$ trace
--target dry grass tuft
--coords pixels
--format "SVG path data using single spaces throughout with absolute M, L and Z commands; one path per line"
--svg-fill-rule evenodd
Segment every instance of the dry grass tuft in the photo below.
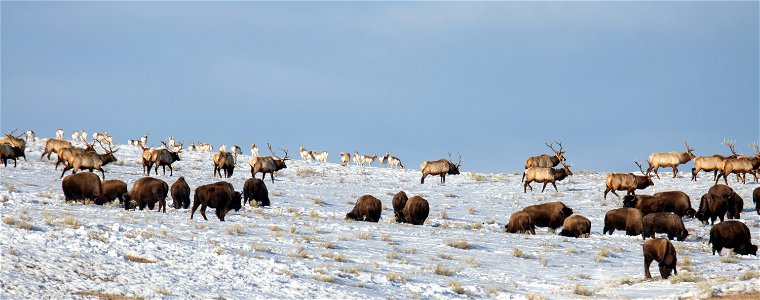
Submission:
M 448 210 L 444 209 L 439 213 L 439 219 L 447 219 L 447 211 Z
M 533 292 L 528 292 L 523 295 L 529 300 L 545 300 L 546 298 L 537 293 Z
M 450 287 L 452 291 L 458 294 L 462 295 L 466 294 L 466 292 L 459 282 L 455 281 L 451 281 L 449 282 L 448 283 L 449 288 Z
M 488 179 L 486 175 L 478 173 L 470 172 L 469 175 L 470 179 L 477 182 L 483 182 L 488 180 L 486 179 Z
M 305 247 L 301 246 L 298 247 L 298 248 L 288 253 L 288 256 L 292 257 L 296 257 L 300 258 L 305 259 L 311 258 L 310 257 L 309 253 L 305 250 Z
M 760 278 L 760 272 L 751 270 L 747 270 L 749 271 L 742 272 L 737 278 L 738 280 L 745 281 L 750 280 L 756 278 Z
M 13 217 L 9 216 L 8 217 L 4 217 L 2 220 L 5 224 L 27 230 L 33 230 L 33 225 L 21 219 L 17 219 Z
M 437 275 L 446 276 L 451 276 L 455 274 L 455 271 L 454 271 L 443 265 L 439 263 L 436 266 L 434 269 L 434 273 Z
M 128 261 L 139 263 L 155 263 L 157 262 L 143 257 L 141 257 L 136 255 L 126 254 L 125 257 Z
M 688 271 L 682 271 L 678 274 L 670 277 L 669 281 L 673 284 L 684 282 L 696 282 L 700 281 L 701 277 L 697 275 Z
M 329 283 L 333 283 L 335 280 L 336 279 L 332 276 L 328 275 L 319 274 L 314 277 L 315 281 L 316 280 Z
M 366 240 L 372 239 L 372 234 L 368 232 L 363 232 L 359 233 L 356 233 L 355 236 L 357 239 Z
M 297 167 L 295 170 L 295 174 L 300 177 L 311 176 L 316 174 L 316 172 L 314 170 L 314 169 L 307 167 Z
M 240 224 L 233 224 L 235 225 L 228 226 L 225 230 L 228 235 L 241 235 L 244 231 L 244 229 L 242 225 Z
M 108 243 L 108 239 L 101 235 L 96 232 L 88 232 L 88 238 L 92 240 L 96 240 L 104 243 Z
M 587 296 L 592 296 L 594 293 L 594 291 L 590 289 L 580 285 L 581 284 L 576 284 L 574 288 L 573 289 L 573 293 L 578 295 Z
M 83 222 L 80 220 L 70 215 L 66 215 L 68 216 L 64 217 L 63 222 L 64 224 L 69 226 L 73 228 L 73 229 L 77 229 L 83 225 Z
M 444 242 L 447 246 L 466 250 L 471 248 L 471 246 L 466 240 L 462 239 L 448 239 L 444 241 Z
M 394 282 L 405 282 L 408 280 L 407 277 L 404 276 L 398 273 L 392 272 L 388 272 L 385 274 L 389 281 Z
M 257 252 L 271 253 L 271 248 L 268 246 L 254 242 L 254 243 L 251 244 L 251 249 Z
M 82 291 L 73 293 L 73 295 L 91 298 L 97 298 L 107 300 L 143 300 L 144 298 L 120 295 L 103 293 L 95 291 Z
M 734 254 L 732 253 L 726 256 L 722 256 L 720 259 L 720 262 L 725 263 L 737 263 L 741 260 Z
M 344 255 L 340 254 L 336 252 L 325 252 L 321 253 L 322 258 L 323 257 L 332 259 L 338 262 L 344 262 L 348 261 L 347 257 Z
M 469 256 L 462 259 L 462 262 L 467 264 L 475 268 L 481 267 L 480 266 L 480 264 L 475 256 Z
M 438 256 L 438 257 L 442 259 L 449 260 L 453 259 L 453 257 L 451 255 L 443 253 L 439 253 Z

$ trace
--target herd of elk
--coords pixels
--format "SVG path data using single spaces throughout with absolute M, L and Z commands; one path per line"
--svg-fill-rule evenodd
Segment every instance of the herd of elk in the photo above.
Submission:
M 746 183 L 746 174 L 749 173 L 753 174 L 756 182 L 758 181 L 758 171 L 760 171 L 760 147 L 754 143 L 751 147 L 755 152 L 755 156 L 739 156 L 735 158 L 730 158 L 722 161 L 719 167 L 720 172 L 715 180 L 716 184 L 722 176 L 726 185 L 728 184 L 727 178 L 729 174 L 736 174 L 737 180 L 742 179 L 743 183 Z
M 564 155 L 563 146 L 561 142 L 554 142 L 561 148 L 558 150 L 553 149 L 553 144 L 544 143 L 554 152 L 554 155 L 543 154 L 538 156 L 531 157 L 526 160 L 523 176 L 520 182 L 524 181 L 526 172 L 529 168 L 536 167 L 552 168 L 565 161 L 566 160 Z
M 112 162 L 116 162 L 117 160 L 114 154 L 119 149 L 115 150 L 110 145 L 107 150 L 99 140 L 98 143 L 106 153 L 102 154 L 97 154 L 95 151 L 91 152 L 87 151 L 79 154 L 72 154 L 67 160 L 68 164 L 62 171 L 60 178 L 62 179 L 67 170 L 71 170 L 74 174 L 81 169 L 87 169 L 91 172 L 98 169 L 101 173 L 104 180 L 105 178 L 105 172 L 102 167 Z
M 724 138 L 723 144 L 729 147 L 730 151 L 732 152 L 732 156 L 725 156 L 717 154 L 710 156 L 698 156 L 694 158 L 694 168 L 692 168 L 692 180 L 695 181 L 697 180 L 697 176 L 700 171 L 714 171 L 714 179 L 712 180 L 717 180 L 717 176 L 718 172 L 721 168 L 722 163 L 726 160 L 735 158 L 738 156 L 735 150 L 735 143 Z

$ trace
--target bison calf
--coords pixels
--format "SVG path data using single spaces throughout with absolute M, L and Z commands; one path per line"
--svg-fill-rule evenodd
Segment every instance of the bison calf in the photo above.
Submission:
M 187 209 L 190 204 L 190 188 L 185 179 L 181 176 L 172 184 L 171 189 L 171 195 L 173 202 L 174 209 L 178 209 L 182 208 Z
M 244 183 L 243 194 L 244 203 L 251 203 L 248 201 L 255 201 L 259 202 L 261 206 L 270 206 L 270 201 L 268 195 L 268 190 L 263 180 L 256 178 L 250 178 Z
M 654 213 L 644 216 L 642 220 L 642 236 L 645 240 L 648 237 L 655 238 L 655 233 L 667 233 L 668 239 L 672 240 L 675 237 L 679 241 L 684 241 L 688 235 L 688 231 L 686 230 L 683 222 L 679 216 L 668 212 L 661 212 L 659 213 Z
M 143 210 L 146 206 L 152 211 L 156 203 L 159 203 L 158 211 L 160 212 L 163 207 L 164 214 L 166 211 L 166 198 L 169 191 L 168 184 L 162 180 L 150 177 L 144 177 L 137 180 L 134 184 L 131 191 L 123 194 L 124 206 L 126 210 L 137 208 Z
M 568 207 L 561 202 L 551 202 L 542 204 L 529 206 L 522 210 L 530 215 L 536 227 L 549 227 L 552 231 L 555 230 L 563 225 L 565 219 L 573 214 L 573 210 Z
M 562 231 L 561 230 L 560 235 L 570 237 L 576 237 L 574 238 L 583 237 L 587 237 L 590 235 L 591 223 L 589 219 L 583 216 L 579 215 L 572 215 L 564 220 Z
M 608 211 L 605 215 L 603 234 L 609 233 L 611 235 L 616 230 L 625 230 L 626 235 L 633 236 L 640 235 L 642 231 L 642 221 L 643 215 L 639 209 L 633 208 L 619 208 Z
M 370 195 L 363 195 L 358 198 L 353 210 L 346 215 L 346 219 L 352 219 L 357 221 L 378 222 L 380 218 L 382 210 L 382 204 L 380 200 Z
M 758 246 L 751 244 L 751 235 L 748 227 L 743 223 L 739 221 L 726 221 L 713 226 L 710 232 L 710 238 L 708 243 L 712 245 L 712 254 L 714 255 L 716 251 L 721 255 L 722 249 L 725 248 L 732 248 L 737 254 L 744 255 L 757 255 Z
M 195 189 L 193 204 L 190 220 L 192 219 L 196 210 L 200 205 L 200 212 L 204 220 L 208 220 L 205 214 L 206 207 L 215 208 L 216 210 L 216 214 L 220 221 L 225 221 L 224 219 L 227 212 L 231 209 L 240 209 L 242 196 L 240 192 L 236 192 L 231 184 L 222 181 L 212 184 L 203 185 Z
M 505 227 L 506 231 L 510 233 L 526 233 L 535 234 L 535 225 L 531 216 L 531 215 L 523 211 L 518 211 L 511 215 L 508 223 Z
M 658 262 L 660 274 L 663 279 L 667 279 L 671 275 L 671 271 L 677 276 L 676 264 L 677 266 L 677 254 L 675 248 L 669 240 L 664 238 L 658 238 L 644 242 L 643 248 L 645 275 L 646 278 L 652 278 L 651 274 L 649 270 L 650 265 L 653 260 Z

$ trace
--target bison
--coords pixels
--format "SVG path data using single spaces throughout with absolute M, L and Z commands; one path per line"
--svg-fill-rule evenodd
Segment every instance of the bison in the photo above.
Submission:
M 722 249 L 725 248 L 732 248 L 735 253 L 742 255 L 757 255 L 758 246 L 751 244 L 751 235 L 748 227 L 743 223 L 739 221 L 726 221 L 715 225 L 711 228 L 710 235 L 709 244 L 712 244 L 712 254 L 714 255 L 716 251 L 721 255 Z
M 178 209 L 182 208 L 187 209 L 190 205 L 190 188 L 185 179 L 181 175 L 171 186 L 171 195 L 173 202 L 174 209 Z
M 256 178 L 251 178 L 245 181 L 243 191 L 243 195 L 244 203 L 252 203 L 249 201 L 254 201 L 259 202 L 261 206 L 270 206 L 270 202 L 268 194 L 268 190 L 263 180 Z
M 460 174 L 459 168 L 461 165 L 461 155 L 460 155 L 458 164 L 451 163 L 451 156 L 449 153 L 449 160 L 443 159 L 438 160 L 434 161 L 427 161 L 423 162 L 420 166 L 421 172 L 422 170 L 421 184 L 424 184 L 424 179 L 429 175 L 439 175 L 441 178 L 441 183 L 445 185 L 445 177 L 447 174 L 452 175 L 456 175 Z
M 530 214 L 523 211 L 519 211 L 513 213 L 510 217 L 508 224 L 505 227 L 506 231 L 510 233 L 526 233 L 535 234 L 535 225 L 532 218 Z
M 691 206 L 691 202 L 689 197 L 686 193 L 679 191 L 669 191 L 665 192 L 660 192 L 653 195 L 654 197 L 659 198 L 662 211 L 667 212 L 673 212 L 681 217 L 686 216 L 690 218 L 693 218 L 696 212 Z
M 240 192 L 234 191 L 233 186 L 227 182 L 222 181 L 212 184 L 203 185 L 195 189 L 193 204 L 190 219 L 193 219 L 194 214 L 200 205 L 200 213 L 205 220 L 208 220 L 205 214 L 206 207 L 215 208 L 216 210 L 216 214 L 220 221 L 224 222 L 225 216 L 230 209 L 240 209 L 242 196 Z
M 753 192 L 753 201 L 755 204 L 755 209 L 758 215 L 759 214 L 760 216 L 760 187 L 756 188 L 755 188 Z
M 127 185 L 124 181 L 118 180 L 106 180 L 102 182 L 103 188 L 103 193 L 106 201 L 108 202 L 113 201 L 118 198 L 120 203 L 124 202 L 123 194 L 128 192 Z M 99 205 L 105 204 L 96 202 L 96 204 L 101 204 Z
M 403 191 L 399 191 L 392 199 L 392 203 L 396 220 L 396 222 L 400 223 L 405 222 L 404 215 L 403 211 L 405 207 L 408 200 L 408 195 Z
M 591 228 L 591 223 L 589 219 L 583 216 L 575 214 L 568 217 L 564 220 L 562 228 L 560 235 L 570 237 L 576 237 L 574 238 L 583 237 L 589 237 Z
M 743 208 L 743 200 L 733 189 L 726 185 L 716 184 L 709 189 L 708 193 L 714 196 L 726 199 L 728 203 L 728 208 L 727 215 L 728 219 L 740 219 L 740 214 Z
M 378 222 L 380 218 L 382 210 L 382 204 L 380 200 L 370 195 L 363 195 L 358 198 L 356 202 L 355 206 L 352 211 L 346 214 L 346 219 L 352 219 L 357 221 Z
M 632 208 L 636 208 L 640 210 L 644 216 L 652 213 L 663 212 L 663 207 L 662 202 L 660 198 L 648 195 L 626 195 L 623 199 L 623 207 Z
M 643 215 L 639 209 L 635 208 L 619 208 L 608 211 L 605 215 L 603 234 L 609 233 L 611 235 L 616 230 L 625 230 L 626 235 L 633 236 L 640 235 L 642 231 L 642 221 Z
M 561 202 L 551 202 L 547 203 L 529 206 L 522 210 L 530 215 L 536 227 L 548 227 L 553 231 L 562 226 L 565 219 L 573 214 L 573 210 Z
M 403 209 L 403 222 L 408 223 L 414 225 L 423 225 L 425 221 L 429 215 L 430 210 L 428 201 L 423 198 L 419 196 L 413 196 L 407 200 Z
M 660 274 L 663 279 L 667 279 L 671 274 L 671 270 L 676 275 L 678 274 L 676 269 L 677 261 L 677 254 L 675 248 L 669 240 L 664 238 L 657 238 L 651 240 L 645 241 L 643 245 L 643 250 L 645 274 L 645 278 L 652 278 L 651 274 L 649 270 L 650 265 L 653 260 L 658 262 Z
M 62 188 L 66 201 L 72 201 L 89 199 L 95 201 L 95 203 L 102 203 L 106 201 L 103 192 L 103 187 L 100 178 L 96 175 L 92 173 L 82 172 L 82 173 L 67 175 L 62 181 Z
M 153 210 L 157 201 L 159 204 L 158 211 L 159 213 L 163 207 L 164 214 L 166 211 L 166 202 L 165 200 L 169 191 L 169 187 L 167 183 L 160 179 L 148 177 L 144 177 L 137 180 L 133 185 L 131 191 L 123 194 L 124 204 L 125 210 L 128 210 L 138 208 L 142 211 L 146 206 L 151 210 Z
M 700 203 L 699 210 L 696 214 L 697 219 L 703 223 L 703 224 L 707 224 L 708 218 L 713 226 L 716 219 L 718 217 L 722 223 L 726 213 L 728 209 L 728 203 L 726 199 L 721 197 L 717 197 L 708 193 L 702 196 Z
M 642 236 L 645 240 L 648 237 L 655 238 L 655 233 L 667 233 L 668 239 L 672 240 L 675 237 L 679 241 L 684 241 L 688 235 L 688 233 L 681 218 L 677 215 L 667 212 L 660 212 L 656 213 L 652 213 L 644 216 L 642 220 Z

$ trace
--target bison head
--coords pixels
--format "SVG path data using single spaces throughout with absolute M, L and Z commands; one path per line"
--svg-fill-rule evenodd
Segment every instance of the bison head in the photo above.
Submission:
M 233 197 L 228 205 L 228 209 L 233 209 L 238 212 L 241 207 L 241 203 L 242 197 L 241 193 L 236 191 Z
M 736 248 L 735 251 L 737 254 L 744 255 L 753 255 L 757 256 L 757 254 L 758 246 L 750 244 L 751 243 L 745 243 Z
M 566 218 L 572 215 L 573 214 L 573 210 L 570 208 L 564 205 L 560 212 L 561 215 L 565 218 Z
M 678 241 L 684 241 L 688 235 L 688 230 L 684 229 L 678 233 L 676 237 Z
M 631 195 L 627 195 L 623 197 L 623 207 L 630 208 L 635 208 L 637 204 L 638 200 L 635 196 Z
M 665 279 L 667 279 L 671 274 L 672 268 L 665 265 L 660 265 L 659 268 L 660 273 L 662 278 Z

